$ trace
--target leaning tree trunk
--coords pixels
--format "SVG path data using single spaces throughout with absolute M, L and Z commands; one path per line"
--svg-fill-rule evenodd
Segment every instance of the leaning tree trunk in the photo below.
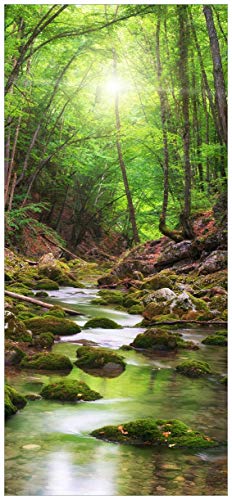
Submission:
M 206 19 L 206 23 L 209 37 L 213 64 L 214 85 L 215 89 L 217 111 L 221 126 L 223 135 L 223 141 L 227 146 L 227 103 L 226 90 L 223 72 L 221 58 L 220 49 L 216 29 L 214 23 L 213 14 L 212 9 L 210 5 L 204 5 L 203 10 Z
M 116 135 L 116 145 L 118 154 L 118 158 L 120 167 L 122 173 L 123 181 L 127 199 L 129 215 L 130 222 L 132 227 L 133 241 L 135 243 L 139 243 L 140 241 L 136 221 L 135 211 L 131 194 L 128 181 L 127 174 L 122 151 L 120 136 L 121 124 L 120 120 L 119 105 L 119 94 L 116 90 L 115 97 L 115 108 L 116 130 L 117 134 Z M 112 49 L 113 57 L 114 76 L 117 80 L 117 55 L 115 49 Z
M 186 19 L 187 17 L 187 6 L 183 5 L 177 6 L 179 22 L 179 70 L 180 90 L 183 121 L 183 133 L 184 165 L 185 186 L 184 193 L 184 209 L 181 215 L 180 220 L 183 227 L 183 234 L 185 238 L 193 239 L 194 235 L 190 220 L 191 208 L 191 178 L 192 176 L 190 158 L 190 130 L 189 107 L 189 88 L 188 65 L 188 55 L 189 31 Z

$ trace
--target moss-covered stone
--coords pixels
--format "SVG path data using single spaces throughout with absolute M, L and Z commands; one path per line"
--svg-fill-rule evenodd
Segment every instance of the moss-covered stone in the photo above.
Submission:
M 66 317 L 66 313 L 65 312 L 62 308 L 58 306 L 54 306 L 52 309 L 48 309 L 50 310 L 46 313 L 45 313 L 44 317 L 47 316 L 52 316 L 60 318 L 64 318 Z
M 70 371 L 73 365 L 68 357 L 63 355 L 50 353 L 45 353 L 41 354 L 37 354 L 30 357 L 26 357 L 21 361 L 20 366 L 21 368 L 41 370 L 62 371 Z
M 112 320 L 107 318 L 102 318 L 98 317 L 100 318 L 93 318 L 85 323 L 84 328 L 84 329 L 93 328 L 114 329 L 117 329 L 122 327 Z
M 175 419 L 173 420 L 156 420 L 151 418 L 147 418 L 121 424 L 117 426 L 106 426 L 96 430 L 91 433 L 92 436 L 108 441 L 135 445 L 156 446 L 163 446 L 171 448 L 187 447 L 192 449 L 199 448 L 205 448 L 217 445 L 217 443 L 210 438 L 196 431 L 194 431 L 181 421 Z
M 148 320 L 156 319 L 157 316 L 164 315 L 168 314 L 170 312 L 169 307 L 164 303 L 156 302 L 152 302 L 148 304 L 144 310 L 143 313 L 144 318 Z
M 5 344 L 5 364 L 6 366 L 17 365 L 19 364 L 25 355 L 25 354 L 15 343 L 8 341 L 6 341 Z
M 227 346 L 227 339 L 224 335 L 220 335 L 214 334 L 216 335 L 210 335 L 206 337 L 206 338 L 202 340 L 202 344 L 209 345 L 223 346 Z
M 155 275 L 144 280 L 142 287 L 142 289 L 155 290 L 157 290 L 163 288 L 168 288 L 172 289 L 173 284 L 169 277 L 164 274 L 159 273 Z
M 34 295 L 34 294 L 31 289 L 30 289 L 26 286 L 21 283 L 14 283 L 6 287 L 6 291 L 7 290 L 11 292 L 26 296 L 30 296 L 33 297 Z
M 43 291 L 38 291 L 40 292 L 36 292 L 35 297 L 40 298 L 44 298 L 49 296 L 49 294 L 47 292 Z
M 59 285 L 54 281 L 50 279 L 46 278 L 45 280 L 45 278 L 40 280 L 35 284 L 34 289 L 37 290 L 59 290 Z
M 99 393 L 90 389 L 86 383 L 76 380 L 65 379 L 61 379 L 61 380 L 51 383 L 43 387 L 41 392 L 41 396 L 46 399 L 64 401 L 78 401 L 82 400 L 87 401 L 91 401 L 99 399 L 102 397 Z
M 12 387 L 8 385 L 5 385 L 5 416 L 6 418 L 16 413 L 18 409 L 22 409 L 27 403 L 27 402 L 26 398 Z
M 41 333 L 40 335 L 33 338 L 32 344 L 37 347 L 41 347 L 47 349 L 51 348 L 54 342 L 54 336 L 51 332 L 47 332 L 45 333 Z
M 5 338 L 7 339 L 11 339 L 17 341 L 30 342 L 32 338 L 30 331 L 28 331 L 26 327 L 24 322 L 16 318 L 15 314 L 11 311 L 5 311 Z
M 207 304 L 203 299 L 194 297 L 192 294 L 189 294 L 189 296 L 197 311 L 202 311 L 209 312 L 209 308 Z
M 192 377 L 197 377 L 206 376 L 213 373 L 212 372 L 210 365 L 206 362 L 193 360 L 183 362 L 175 368 L 180 373 L 187 376 Z
M 144 310 L 144 306 L 139 304 L 135 305 L 134 305 L 129 308 L 128 311 L 129 314 L 142 314 Z
M 51 333 L 64 336 L 73 335 L 81 331 L 80 327 L 73 321 L 66 319 L 62 318 L 58 318 L 54 316 L 47 316 L 39 317 L 39 316 L 25 321 L 26 326 L 31 330 L 32 330 L 33 334 L 37 334 L 47 332 L 51 332 Z
M 124 297 L 125 294 L 119 290 L 107 290 L 103 289 L 99 291 L 99 295 L 106 303 L 111 304 L 116 304 L 123 305 Z
M 223 312 L 227 307 L 228 300 L 226 295 L 215 295 L 211 300 L 211 301 L 210 305 L 211 309 L 215 309 L 221 312 Z
M 122 356 L 114 352 L 109 349 L 102 348 L 98 348 L 86 346 L 83 346 L 77 349 L 77 360 L 74 364 L 86 371 L 95 375 L 110 377 L 118 376 L 125 370 L 126 364 Z
M 181 334 L 171 332 L 160 329 L 151 328 L 142 333 L 138 334 L 134 341 L 130 345 L 135 348 L 144 349 L 154 350 L 159 351 L 171 351 L 179 349 L 177 348 L 192 349 L 198 349 L 198 346 L 192 342 L 188 342 L 183 340 Z

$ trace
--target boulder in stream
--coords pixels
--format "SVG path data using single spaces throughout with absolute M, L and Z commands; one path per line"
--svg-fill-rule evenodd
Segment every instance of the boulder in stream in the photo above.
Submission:
M 18 410 L 23 408 L 27 403 L 27 402 L 26 398 L 12 387 L 6 383 L 5 388 L 5 416 L 6 418 L 10 416 L 15 414 Z
M 210 365 L 206 362 L 194 360 L 187 360 L 189 361 L 182 362 L 180 365 L 176 366 L 176 371 L 182 374 L 192 378 L 206 376 L 212 374 L 212 371 Z
M 43 398 L 52 400 L 67 401 L 90 401 L 97 400 L 103 397 L 97 392 L 90 389 L 88 385 L 81 381 L 77 380 L 65 379 L 61 379 L 61 380 L 45 385 L 42 389 L 40 394 Z
M 58 354 L 48 353 L 36 354 L 32 356 L 27 356 L 21 361 L 20 366 L 22 368 L 39 370 L 60 371 L 70 371 L 73 366 L 70 360 L 67 356 Z
M 38 334 L 46 332 L 50 332 L 56 335 L 66 336 L 73 335 L 80 332 L 81 330 L 78 324 L 68 319 L 60 318 L 51 315 L 47 315 L 42 317 L 38 316 L 24 321 L 26 325 L 31 331 L 32 329 L 33 334 Z
M 169 331 L 158 328 L 151 328 L 142 333 L 138 334 L 134 340 L 130 345 L 135 348 L 148 350 L 161 351 L 174 351 L 179 348 L 190 349 L 198 349 L 197 345 L 190 341 L 184 341 L 181 334 L 175 332 L 173 333 Z
M 103 348 L 98 348 L 85 346 L 81 346 L 77 351 L 77 360 L 74 364 L 83 370 L 93 375 L 97 376 L 101 376 L 109 378 L 115 377 L 119 375 L 125 370 L 126 364 L 123 357 L 109 349 Z
M 100 439 L 108 441 L 135 445 L 152 446 L 159 446 L 161 445 L 170 448 L 179 448 L 185 447 L 194 449 L 211 447 L 218 444 L 211 438 L 191 429 L 180 420 L 166 420 L 147 418 L 121 424 L 117 426 L 106 426 L 93 431 L 91 435 Z
M 83 329 L 94 328 L 113 329 L 117 329 L 122 327 L 114 321 L 108 318 L 98 317 L 94 318 L 93 318 L 86 322 Z

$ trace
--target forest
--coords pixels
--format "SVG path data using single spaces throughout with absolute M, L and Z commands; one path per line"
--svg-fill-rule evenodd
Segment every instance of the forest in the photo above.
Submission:
M 5 254 L 5 495 L 227 495 L 226 433 L 227 429 L 227 164 L 228 9 L 226 4 L 97 4 L 22 4 L 6 3 L 5 8 L 5 149 L 4 162 Z

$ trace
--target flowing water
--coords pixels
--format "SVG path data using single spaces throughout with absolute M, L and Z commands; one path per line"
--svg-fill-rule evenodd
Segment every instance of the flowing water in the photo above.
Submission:
M 126 370 L 117 378 L 103 378 L 90 375 L 75 367 L 66 377 L 80 379 L 102 395 L 102 399 L 92 402 L 66 403 L 43 400 L 29 401 L 25 408 L 7 420 L 5 431 L 5 449 L 6 469 L 5 473 L 6 495 L 110 495 L 114 496 L 135 495 L 185 495 L 226 495 L 226 448 L 222 445 L 211 450 L 195 451 L 168 449 L 155 449 L 103 442 L 90 436 L 91 431 L 104 425 L 119 424 L 139 418 L 151 417 L 168 419 L 179 418 L 192 427 L 221 442 L 226 441 L 226 388 L 214 377 L 207 379 L 190 379 L 177 373 L 172 369 L 183 359 L 194 358 L 208 361 L 216 373 L 226 374 L 226 349 L 222 347 L 205 346 L 201 344 L 200 350 L 148 355 L 133 351 L 121 351 L 127 362 Z M 73 318 L 81 327 L 90 317 L 104 316 L 116 321 L 124 328 L 117 330 L 89 329 L 70 337 L 64 337 L 53 348 L 53 352 L 67 354 L 74 362 L 78 340 L 84 339 L 105 347 L 117 349 L 123 344 L 129 344 L 143 328 L 135 326 L 142 318 L 138 315 L 132 315 L 106 307 L 91 304 L 91 300 L 96 297 L 98 290 L 64 287 L 50 294 L 49 301 L 55 304 L 70 304 L 71 309 L 75 309 L 82 314 Z M 24 393 L 39 392 L 44 383 L 59 378 L 58 374 L 12 370 L 7 376 L 7 382 Z M 209 330 L 197 328 L 180 330 L 186 340 L 191 339 L 198 343 L 208 334 Z

